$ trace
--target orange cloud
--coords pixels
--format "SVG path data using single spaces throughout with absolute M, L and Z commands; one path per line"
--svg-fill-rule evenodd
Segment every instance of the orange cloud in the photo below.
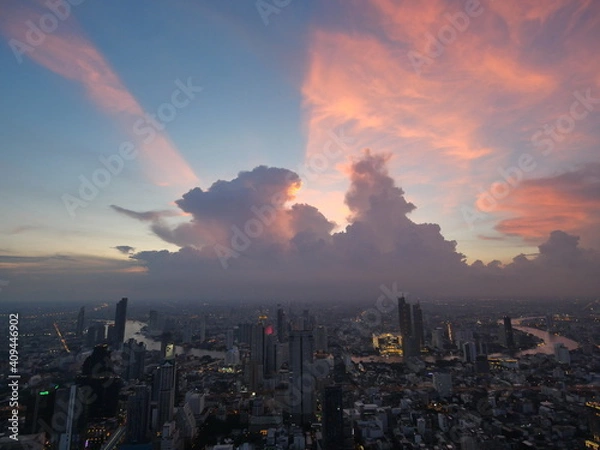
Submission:
M 30 47 L 24 54 L 43 67 L 65 78 L 76 82 L 82 86 L 90 100 L 95 106 L 117 119 L 130 140 L 141 150 L 150 177 L 157 185 L 188 184 L 197 180 L 194 172 L 171 142 L 165 133 L 156 132 L 152 139 L 143 139 L 134 132 L 133 126 L 136 121 L 146 116 L 145 111 L 124 85 L 110 65 L 94 45 L 86 39 L 77 25 L 75 18 L 71 16 L 61 21 L 53 32 L 43 33 L 43 41 L 32 47 L 32 40 L 28 39 L 26 22 L 30 20 L 35 24 L 39 23 L 43 13 L 49 14 L 48 10 L 44 11 L 23 7 L 6 16 L 0 23 L 0 28 L 8 38 Z
M 433 62 L 427 77 L 418 74 L 406 56 L 408 51 L 420 49 L 427 33 L 432 34 L 448 23 L 442 13 L 451 11 L 445 2 L 404 3 L 401 8 L 389 1 L 382 0 L 371 2 L 371 7 L 365 6 L 373 23 L 386 31 L 392 43 L 371 32 L 334 33 L 322 31 L 314 32 L 309 68 L 302 89 L 308 111 L 308 155 L 320 152 L 325 144 L 327 130 L 348 122 L 353 133 L 362 135 L 366 142 L 378 140 L 374 135 L 386 134 L 396 141 L 395 152 L 402 154 L 403 164 L 416 165 L 423 162 L 423 155 L 440 157 L 440 162 L 458 164 L 463 167 L 495 150 L 481 140 L 478 132 L 495 111 L 493 100 L 497 95 L 498 88 L 521 94 L 532 91 L 546 95 L 556 86 L 553 77 L 526 67 L 507 55 L 482 52 L 486 44 L 480 38 L 458 34 L 454 43 L 447 45 L 442 56 Z M 470 20 L 476 22 L 479 16 Z
M 324 152 L 330 131 L 342 126 L 357 143 L 342 150 L 345 159 L 366 147 L 395 154 L 393 172 L 402 173 L 404 181 L 418 179 L 428 185 L 427 197 L 415 201 L 421 205 L 437 201 L 440 210 L 455 215 L 460 204 L 471 203 L 479 190 L 498 178 L 498 168 L 510 165 L 521 152 L 532 151 L 531 136 L 551 115 L 562 114 L 561 105 L 568 109 L 574 89 L 587 87 L 596 82 L 600 64 L 590 54 L 590 34 L 597 19 L 592 19 L 584 26 L 577 21 L 585 16 L 598 17 L 593 2 L 550 1 L 545 3 L 512 0 L 499 2 L 481 1 L 478 14 L 471 17 L 462 31 L 455 27 L 452 42 L 440 43 L 440 37 L 458 15 L 466 14 L 466 2 L 369 0 L 344 6 L 353 9 L 346 17 L 362 17 L 360 22 L 344 23 L 333 32 L 317 27 L 312 34 L 308 65 L 302 86 L 307 124 L 307 158 Z M 557 23 L 562 23 L 560 46 L 549 39 Z M 426 62 L 415 69 L 410 51 L 424 55 Z M 582 145 L 570 154 L 573 159 L 585 157 L 586 148 Z M 407 194 L 418 194 L 420 186 L 403 184 Z M 551 168 L 561 158 L 558 154 L 542 161 Z M 598 138 L 581 135 L 576 138 L 583 143 L 598 142 Z M 574 68 L 581 69 L 581 76 L 571 90 Z M 432 55 L 434 37 L 441 49 L 438 55 Z
M 594 164 L 581 169 L 554 177 L 525 181 L 515 188 L 504 200 L 500 200 L 495 209 L 511 216 L 500 221 L 496 227 L 499 232 L 509 235 L 516 235 L 528 240 L 540 242 L 548 236 L 553 230 L 561 230 L 571 234 L 578 234 L 584 238 L 593 239 L 597 234 L 597 230 L 600 225 L 600 165 Z

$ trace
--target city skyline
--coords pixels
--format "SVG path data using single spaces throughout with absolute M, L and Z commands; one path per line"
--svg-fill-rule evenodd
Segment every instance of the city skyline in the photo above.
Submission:
M 363 2 L 248 2 L 233 5 L 183 1 L 175 6 L 84 2 L 7 1 L 0 22 L 2 72 L 0 118 L 4 126 L 0 186 L 3 219 L 0 228 L 0 301 L 96 301 L 124 297 L 146 300 L 262 300 L 289 301 L 376 298 L 380 285 L 393 283 L 413 297 L 594 297 L 600 290 L 600 160 L 600 80 L 595 45 L 600 39 L 600 5 L 587 1 L 559 1 L 543 5 L 530 1 L 435 1 L 426 5 L 378 0 Z
M 126 313 L 126 342 L 123 346 L 108 333 L 97 334 L 96 326 L 101 323 L 103 331 L 123 302 L 115 301 L 89 308 L 89 326 L 79 335 L 82 308 L 62 310 L 51 304 L 36 306 L 24 303 L 14 310 L 19 329 L 20 381 L 16 426 L 0 428 L 0 447 L 17 450 L 25 442 L 38 450 L 71 449 L 125 449 L 132 445 L 182 450 L 218 449 L 225 438 L 227 450 L 272 448 L 275 440 L 282 449 L 354 449 L 357 443 L 374 450 L 384 442 L 388 448 L 421 448 L 423 443 L 451 448 L 509 448 L 521 444 L 535 448 L 598 448 L 598 387 L 600 368 L 596 302 L 567 301 L 492 301 L 408 303 L 401 297 L 388 314 L 395 319 L 388 321 L 357 305 L 319 305 L 313 309 L 288 307 L 282 317 L 280 304 L 226 306 L 193 304 L 167 310 L 143 303 Z M 404 346 L 404 340 L 423 335 L 421 344 Z M 2 384 L 3 399 L 10 395 L 11 384 Z M 3 357 L 3 369 L 11 366 Z

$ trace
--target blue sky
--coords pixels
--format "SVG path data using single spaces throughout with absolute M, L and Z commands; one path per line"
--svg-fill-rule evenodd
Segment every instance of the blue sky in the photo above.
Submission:
M 132 1 L 81 2 L 66 9 L 65 3 L 9 0 L 3 4 L 0 86 L 0 208 L 0 278 L 12 281 L 12 295 L 20 296 L 17 285 L 41 273 L 67 282 L 70 270 L 63 261 L 70 259 L 89 274 L 122 272 L 125 287 L 128 273 L 152 277 L 154 268 L 138 254 L 166 249 L 176 255 L 189 247 L 200 252 L 220 236 L 227 245 L 232 224 L 200 212 L 190 213 L 174 203 L 193 188 L 200 187 L 210 202 L 213 182 L 238 180 L 238 173 L 261 165 L 288 169 L 301 174 L 302 189 L 276 180 L 289 197 L 283 211 L 297 202 L 312 205 L 335 226 L 322 228 L 324 243 L 368 215 L 376 228 L 376 217 L 348 205 L 347 192 L 362 183 L 357 169 L 364 160 L 373 166 L 371 187 L 392 182 L 402 191 L 388 191 L 417 206 L 404 212 L 413 224 L 440 224 L 440 235 L 464 256 L 466 266 L 480 259 L 485 265 L 498 259 L 507 268 L 520 253 L 535 260 L 554 230 L 578 237 L 577 248 L 598 251 L 598 171 L 600 64 L 595 56 L 600 10 L 594 2 L 440 1 L 423 4 L 377 0 L 358 2 L 270 1 L 256 2 L 184 1 L 173 4 Z M 82 177 L 94 183 L 94 173 L 106 170 L 99 158 L 114 158 L 128 141 L 138 152 L 107 180 L 87 199 L 80 199 Z M 161 113 L 175 112 L 148 143 L 136 130 L 135 123 Z M 157 211 L 154 220 L 135 220 L 135 213 Z M 275 174 L 261 171 L 268 178 L 248 181 L 257 190 Z M 176 93 L 182 85 L 197 86 L 191 96 Z M 195 239 L 181 239 L 182 229 L 195 229 Z M 31 34 L 31 24 L 42 28 L 41 38 Z M 115 246 L 128 245 L 136 250 L 122 254 Z M 173 107 L 173 96 L 185 100 L 185 106 Z M 17 45 L 30 45 L 29 50 L 16 55 Z M 329 146 L 342 149 L 323 159 Z M 236 196 L 242 181 L 228 185 Z M 272 228 L 272 236 L 294 238 Z M 315 170 L 314 163 L 325 160 L 325 167 Z M 211 229 L 211 243 L 201 230 Z M 128 216 L 110 205 L 132 212 Z M 276 226 L 292 226 L 284 220 Z

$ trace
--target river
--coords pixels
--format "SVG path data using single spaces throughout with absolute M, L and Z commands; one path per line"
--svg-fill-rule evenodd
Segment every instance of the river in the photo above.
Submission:
M 127 320 L 125 328 L 125 341 L 126 341 L 132 338 L 139 342 L 143 342 L 148 350 L 160 350 L 161 346 L 160 341 L 155 340 L 141 333 L 141 329 L 147 324 L 139 321 Z M 176 346 L 176 354 L 184 354 L 193 355 L 198 357 L 207 356 L 217 359 L 224 359 L 225 355 L 225 352 L 199 349 L 194 348 L 186 349 L 180 346 Z
M 522 356 L 540 353 L 547 354 L 554 354 L 554 345 L 557 343 L 563 343 L 567 349 L 572 350 L 579 348 L 579 344 L 575 341 L 560 335 L 553 334 L 546 331 L 535 328 L 519 325 L 523 321 L 533 319 L 538 319 L 543 317 L 525 317 L 523 318 L 517 318 L 513 320 L 512 328 L 535 336 L 543 340 L 542 344 L 535 348 L 522 351 L 516 354 L 516 356 Z M 499 319 L 498 324 L 502 325 L 503 321 Z
M 570 350 L 578 349 L 579 345 L 576 341 L 570 339 L 563 336 L 557 335 L 535 328 L 527 327 L 519 325 L 513 325 L 513 328 L 520 331 L 531 334 L 543 340 L 543 344 L 535 348 L 522 351 L 516 355 L 519 356 L 541 353 L 548 354 L 554 354 L 554 344 L 561 343 Z M 521 321 L 526 319 L 520 319 Z

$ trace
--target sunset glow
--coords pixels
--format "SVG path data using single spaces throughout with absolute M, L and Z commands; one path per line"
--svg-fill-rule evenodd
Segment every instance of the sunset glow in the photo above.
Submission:
M 118 273 L 117 281 L 155 295 L 174 279 L 183 296 L 189 289 L 183 279 L 219 296 L 233 295 L 249 285 L 268 294 L 267 279 L 274 276 L 280 283 L 273 292 L 289 292 L 308 280 L 315 280 L 315 292 L 330 292 L 338 281 L 355 294 L 387 276 L 424 295 L 473 295 L 505 284 L 517 295 L 525 272 L 529 278 L 527 293 L 545 294 L 544 271 L 567 253 L 582 260 L 552 278 L 579 279 L 569 271 L 584 266 L 593 272 L 600 250 L 599 223 L 600 65 L 595 44 L 600 41 L 600 6 L 594 1 L 442 0 L 426 1 L 292 2 L 285 6 L 196 2 L 125 7 L 118 2 L 70 4 L 59 10 L 42 2 L 9 0 L 0 23 L 6 45 L 2 54 L 4 145 L 1 178 L 4 223 L 0 229 L 0 277 L 27 291 L 29 274 L 55 274 L 44 282 L 58 293 L 73 267 L 90 274 Z M 595 281 L 578 281 L 582 293 L 594 292 Z

